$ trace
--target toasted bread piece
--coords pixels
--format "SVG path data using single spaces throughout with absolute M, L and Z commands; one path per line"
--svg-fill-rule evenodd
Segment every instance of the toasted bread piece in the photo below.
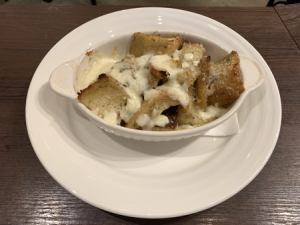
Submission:
M 239 60 L 237 52 L 232 52 L 219 62 L 215 64 L 210 62 L 210 57 L 203 57 L 199 65 L 200 70 L 200 74 L 197 79 L 194 86 L 195 88 L 194 93 L 195 97 L 195 101 L 192 100 L 193 94 L 192 92 L 189 93 L 191 98 L 190 104 L 186 107 L 178 106 L 178 112 L 177 117 L 178 125 L 189 125 L 198 126 L 210 122 L 207 120 L 203 120 L 199 114 L 199 110 L 203 110 L 205 111 L 208 105 L 217 105 L 221 107 L 226 107 L 233 103 L 239 96 L 244 90 L 239 64 Z
M 201 44 L 197 43 L 184 42 L 183 45 L 182 49 L 180 51 L 179 59 L 180 61 L 178 62 L 182 62 L 182 67 L 184 70 L 183 72 L 177 75 L 177 80 L 180 84 L 184 84 L 185 85 L 189 88 L 189 87 L 194 88 L 192 87 L 195 81 L 200 74 L 200 67 L 198 67 L 199 61 L 203 58 L 205 53 L 205 49 Z
M 179 84 L 183 85 L 184 84 L 185 84 L 187 88 L 188 87 L 192 86 L 196 79 L 196 77 L 191 70 L 184 70 L 184 71 L 177 74 L 176 80 L 177 80 Z
M 198 111 L 199 111 L 199 107 L 198 107 L 193 103 L 191 103 L 185 108 L 181 106 L 178 106 L 178 112 L 177 117 L 178 125 L 190 125 L 194 126 L 197 125 L 201 125 L 207 122 L 200 117 Z
M 239 57 L 237 52 L 233 51 L 218 63 L 211 63 L 210 70 L 208 85 L 208 93 L 209 91 L 207 102 L 208 100 L 208 105 L 217 105 L 222 107 L 226 107 L 230 106 L 233 102 L 237 100 L 237 99 L 244 90 L 244 88 L 240 66 Z
M 103 117 L 106 112 L 115 112 L 119 114 L 122 108 L 126 103 L 128 97 L 124 89 L 119 85 L 118 81 L 111 77 L 104 74 L 101 74 L 96 82 L 92 84 L 85 89 L 80 92 L 78 96 L 78 100 L 88 108 L 93 111 L 99 116 Z
M 183 59 L 184 58 L 186 54 L 192 54 L 192 58 L 188 59 L 185 58 L 185 60 L 196 61 L 199 63 L 202 58 L 205 54 L 206 51 L 202 44 L 197 43 L 185 42 L 184 42 L 181 50 L 182 54 Z
M 156 97 L 142 103 L 141 107 L 130 119 L 127 124 L 128 129 L 129 128 L 135 128 L 135 129 L 139 128 L 136 122 L 137 119 L 140 115 L 145 114 L 149 115 L 150 117 L 159 115 L 165 110 L 172 106 L 175 106 L 180 104 L 179 102 L 170 98 L 165 92 L 161 91 L 159 95 L 156 96 Z
M 210 61 L 210 57 L 208 56 L 206 56 L 202 58 L 199 65 L 200 69 L 200 74 L 197 79 L 195 83 L 195 92 L 196 102 L 195 104 L 199 106 L 201 109 L 205 110 L 207 106 L 207 94 L 209 71 Z
M 178 112 L 177 119 L 179 125 L 200 125 L 206 123 L 198 115 L 196 112 L 201 109 L 206 109 L 207 103 L 206 88 L 207 90 L 207 80 L 209 64 L 210 57 L 205 56 L 201 60 L 200 64 L 198 67 L 200 72 L 198 77 L 185 75 L 186 76 L 178 76 L 177 79 L 179 83 L 185 82 L 190 85 L 188 91 L 190 98 L 190 104 L 186 107 L 178 106 Z
M 183 38 L 179 35 L 170 37 L 161 36 L 157 34 L 147 34 L 139 32 L 133 34 L 133 36 L 129 52 L 135 56 L 138 57 L 147 53 L 152 52 L 155 54 L 167 54 L 172 55 L 175 50 L 180 48 L 181 47 L 183 42 Z

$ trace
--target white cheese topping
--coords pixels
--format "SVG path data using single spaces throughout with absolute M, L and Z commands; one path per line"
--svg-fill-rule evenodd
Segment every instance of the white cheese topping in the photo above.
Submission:
M 161 90 L 166 92 L 173 100 L 178 100 L 182 106 L 187 106 L 189 102 L 189 96 L 186 90 L 177 82 L 176 77 L 182 70 L 181 68 L 178 68 L 170 56 L 166 55 L 154 55 L 150 60 L 150 64 L 156 69 L 160 71 L 165 71 L 169 73 L 169 81 L 163 85 L 157 87 L 156 90 Z M 147 100 L 153 98 L 158 93 L 152 90 L 150 92 L 146 92 L 144 95 L 145 100 Z M 189 66 L 188 63 L 187 66 Z
M 147 55 L 143 55 L 137 58 L 136 59 L 137 65 L 140 67 L 144 67 L 148 66 L 150 58 L 151 58 L 152 54 L 145 54 Z
M 169 120 L 167 116 L 163 115 L 159 115 L 155 117 L 154 116 L 153 120 L 152 120 L 155 126 L 164 127 L 169 123 Z
M 184 107 L 188 106 L 191 98 L 188 93 L 188 87 L 177 82 L 177 75 L 185 71 L 190 69 L 195 72 L 195 69 L 199 62 L 198 57 L 192 53 L 187 53 L 183 54 L 181 50 L 176 50 L 171 58 L 169 55 L 156 55 L 148 54 L 136 58 L 132 55 L 128 55 L 121 60 L 106 57 L 102 57 L 96 54 L 92 54 L 84 59 L 81 66 L 78 71 L 75 86 L 76 91 L 82 90 L 88 87 L 91 83 L 95 82 L 100 74 L 104 73 L 112 77 L 119 82 L 126 92 L 128 96 L 127 102 L 120 112 L 110 111 L 104 112 L 97 108 L 93 110 L 97 115 L 102 117 L 106 122 L 115 125 L 120 124 L 121 120 L 128 122 L 132 115 L 140 109 L 143 101 L 148 101 L 157 97 L 163 92 L 167 94 L 170 98 L 179 102 Z M 153 110 L 152 115 L 144 114 L 140 115 L 136 121 L 137 125 L 144 129 L 151 129 L 156 126 L 161 127 L 165 127 L 169 122 L 168 117 Z M 159 71 L 165 71 L 168 75 L 168 81 L 160 85 L 153 89 L 149 89 L 148 81 L 151 76 L 149 68 L 152 67 Z M 197 115 L 205 121 L 207 121 L 221 116 L 228 110 L 214 106 L 209 106 L 206 111 L 198 111 Z M 211 71 L 213 78 L 217 77 L 220 72 L 221 68 L 215 66 Z M 192 126 L 184 125 L 178 129 L 190 128 Z M 212 94 L 213 90 L 209 90 L 208 95 Z M 175 62 L 175 60 L 180 62 Z
M 102 57 L 98 55 L 94 54 L 90 55 L 92 56 L 87 56 L 83 61 L 78 69 L 75 85 L 75 90 L 78 92 L 86 88 L 92 83 L 96 81 L 99 75 L 103 73 L 107 73 L 112 67 L 116 60 L 106 57 Z
M 150 124 L 151 119 L 150 119 L 149 115 L 145 114 L 141 114 L 141 116 L 140 114 L 136 121 L 137 125 L 141 127 L 145 127 L 149 122 Z
M 116 112 L 112 111 L 108 112 L 104 112 L 103 119 L 104 120 L 108 123 L 113 125 L 117 125 L 119 123 L 118 118 L 118 116 Z
M 183 57 L 184 60 L 187 61 L 192 61 L 194 57 L 195 56 L 191 53 L 185 53 Z
M 144 91 L 148 89 L 148 81 L 149 71 L 145 67 L 148 63 L 150 56 L 146 55 L 135 59 L 133 58 L 129 58 L 115 64 L 112 69 L 108 74 L 118 81 L 124 88 L 129 97 L 126 105 L 125 109 L 121 111 L 120 116 L 126 123 L 134 113 L 138 111 L 142 103 L 142 99 L 141 95 Z
M 206 110 L 207 111 L 199 111 L 199 116 L 204 120 L 208 120 L 220 117 L 221 116 L 229 110 L 227 109 L 214 106 L 208 106 Z
M 189 104 L 190 98 L 187 90 L 176 81 L 178 80 L 173 79 L 171 80 L 170 80 L 166 83 L 163 85 L 156 88 L 157 90 L 161 90 L 166 92 L 173 100 L 175 100 L 179 101 L 181 105 L 185 107 L 186 106 Z
M 189 104 L 190 99 L 188 94 L 184 87 L 180 85 L 177 81 L 172 79 L 173 80 L 169 80 L 168 82 L 161 86 L 159 86 L 155 89 L 151 89 L 144 92 L 144 100 L 148 101 L 148 100 L 156 98 L 161 92 L 162 91 L 166 93 L 167 93 L 168 96 L 174 100 L 180 101 L 179 102 L 180 104 L 185 107 L 186 106 Z
M 163 115 L 159 115 L 152 117 L 151 117 L 147 114 L 140 114 L 136 121 L 137 125 L 141 127 L 146 129 L 150 129 L 154 127 L 155 126 L 163 127 L 169 123 L 169 120 L 167 116 Z
M 175 77 L 180 71 L 181 73 L 182 69 L 178 68 L 175 63 L 170 56 L 165 54 L 166 55 L 156 55 L 152 57 L 151 56 L 150 62 L 151 66 L 155 69 L 160 71 L 164 71 L 168 73 L 171 79 L 174 75 Z

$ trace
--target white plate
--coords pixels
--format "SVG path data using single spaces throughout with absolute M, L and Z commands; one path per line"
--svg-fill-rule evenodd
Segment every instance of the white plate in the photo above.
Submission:
M 196 14 L 180 10 L 163 8 L 141 8 L 120 11 L 97 18 L 79 27 L 64 37 L 49 51 L 36 70 L 28 92 L 26 106 L 26 120 L 29 136 L 34 149 L 41 162 L 50 174 L 65 188 L 79 198 L 101 209 L 128 216 L 152 218 L 162 218 L 186 215 L 209 208 L 231 197 L 247 185 L 261 170 L 269 158 L 275 146 L 279 133 L 281 121 L 281 103 L 278 89 L 271 71 L 259 53 L 242 37 L 227 27 L 209 18 Z M 259 90 L 249 96 L 238 113 L 241 128 L 240 133 L 232 137 L 222 138 L 201 137 L 178 141 L 157 143 L 128 140 L 108 134 L 95 127 L 82 117 L 68 101 L 54 94 L 49 88 L 47 82 L 52 70 L 60 64 L 79 55 L 87 49 L 102 43 L 107 38 L 116 38 L 121 35 L 135 32 L 136 31 L 161 31 L 186 32 L 213 41 L 228 51 L 234 49 L 245 56 L 256 59 L 265 75 L 265 82 Z

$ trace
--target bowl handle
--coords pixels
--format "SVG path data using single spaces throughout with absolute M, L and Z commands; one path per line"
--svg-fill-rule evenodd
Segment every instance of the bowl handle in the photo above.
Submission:
M 74 100 L 77 96 L 77 94 L 74 88 L 74 82 L 77 64 L 76 60 L 72 60 L 62 64 L 55 68 L 51 74 L 49 81 L 51 89 L 58 94 L 62 96 Z
M 259 87 L 264 81 L 263 73 L 262 72 L 257 63 L 258 62 L 253 61 L 253 60 L 243 56 L 240 56 L 240 66 L 242 71 L 244 82 L 244 86 L 248 93 Z

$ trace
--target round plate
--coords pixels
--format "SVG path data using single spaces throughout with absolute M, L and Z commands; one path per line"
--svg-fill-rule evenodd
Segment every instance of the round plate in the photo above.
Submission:
M 275 146 L 279 133 L 281 121 L 281 103 L 278 89 L 271 71 L 259 53 L 242 37 L 227 27 L 209 18 L 186 11 L 164 8 L 139 8 L 116 12 L 95 19 L 79 27 L 64 37 L 49 51 L 36 70 L 28 92 L 26 106 L 26 120 L 29 136 L 34 149 L 41 162 L 54 179 L 78 198 L 104 210 L 128 216 L 151 218 L 162 218 L 186 215 L 209 208 L 231 197 L 247 185 L 261 170 L 269 158 Z M 97 128 L 76 111 L 71 102 L 54 94 L 47 83 L 51 72 L 56 66 L 81 54 L 88 49 L 125 34 L 130 34 L 137 31 L 161 31 L 186 33 L 212 41 L 228 51 L 233 49 L 244 55 L 256 60 L 264 73 L 265 83 L 254 93 L 248 96 L 238 113 L 240 128 L 239 134 L 225 138 L 200 137 L 177 141 L 154 143 L 130 140 L 108 134 Z

